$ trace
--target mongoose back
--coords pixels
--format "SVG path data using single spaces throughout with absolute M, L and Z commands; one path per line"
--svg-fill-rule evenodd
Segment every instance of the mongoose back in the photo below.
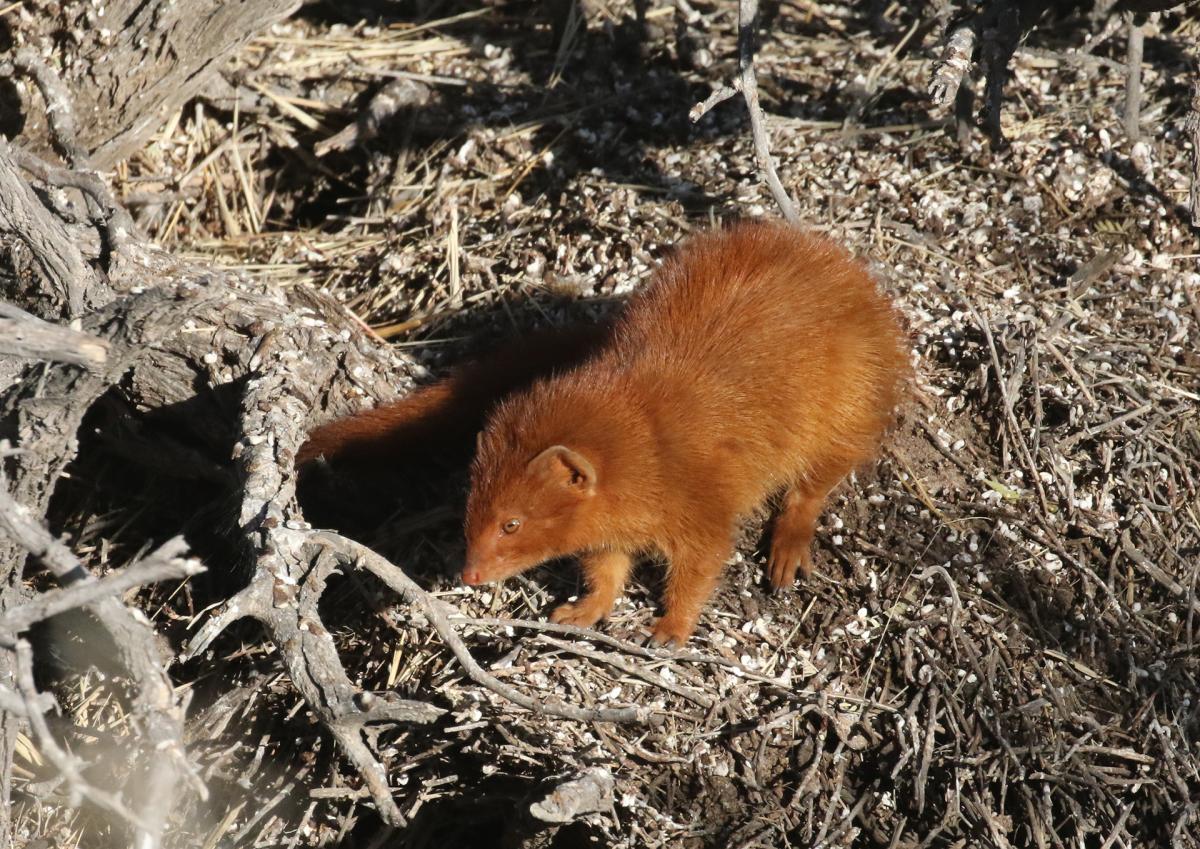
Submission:
M 747 223 L 694 237 L 663 263 L 652 281 L 632 297 L 607 337 L 583 363 L 507 396 L 493 408 L 479 437 L 467 505 L 465 582 L 472 585 L 507 578 L 555 557 L 579 554 L 588 590 L 582 598 L 554 609 L 553 621 L 590 627 L 609 613 L 639 554 L 662 555 L 668 563 L 662 615 L 651 634 L 655 643 L 681 645 L 689 638 L 731 552 L 739 521 L 780 495 L 768 566 L 770 583 L 780 589 L 812 571 L 810 548 L 816 519 L 830 490 L 849 472 L 874 456 L 907 369 L 904 339 L 893 309 L 860 262 L 826 239 L 777 223 Z

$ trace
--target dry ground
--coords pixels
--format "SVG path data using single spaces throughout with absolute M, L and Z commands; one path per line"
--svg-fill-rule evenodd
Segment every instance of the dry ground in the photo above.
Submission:
M 584 704 L 654 704 L 665 720 L 651 729 L 535 720 L 471 683 L 426 626 L 376 586 L 351 575 L 325 601 L 348 664 L 365 690 L 396 689 L 453 711 L 433 730 L 385 732 L 376 740 L 411 828 L 387 831 L 251 626 L 230 631 L 205 657 L 173 670 L 194 691 L 192 743 L 213 796 L 181 813 L 174 846 L 497 846 L 516 805 L 543 782 L 587 764 L 608 767 L 618 781 L 615 810 L 558 831 L 553 846 L 1197 846 L 1200 492 L 1200 242 L 1187 223 L 1186 49 L 1200 38 L 1198 21 L 1169 17 L 1148 41 L 1144 138 L 1132 146 L 1120 128 L 1122 38 L 1109 39 L 1091 58 L 1070 55 L 1089 33 L 1070 16 L 1034 34 L 1016 59 L 1003 119 L 1010 148 L 991 151 L 977 132 L 964 151 L 924 95 L 937 36 L 895 4 L 879 23 L 852 4 L 801 1 L 775 7 L 766 22 L 758 69 L 781 173 L 806 221 L 869 257 L 910 323 L 917 384 L 879 468 L 841 487 L 820 522 L 817 577 L 777 597 L 766 592 L 753 530 L 685 655 L 663 656 L 634 646 L 654 612 L 653 568 L 593 641 L 511 625 L 463 625 L 476 656 L 515 687 Z M 692 127 L 686 113 L 730 72 L 736 4 L 702 4 L 701 38 L 718 63 L 693 71 L 675 57 L 667 9 L 651 9 L 649 38 L 640 44 L 626 3 L 611 3 L 558 39 L 543 7 L 431 5 L 431 13 L 361 23 L 353 5 L 321 4 L 252 43 L 228 69 L 233 86 L 191 104 L 116 173 L 116 187 L 148 232 L 171 249 L 295 283 L 329 287 L 381 334 L 437 370 L 484 339 L 602 311 L 645 277 L 665 247 L 708 223 L 774 212 L 756 174 L 742 104 L 732 100 Z M 102 564 L 111 552 L 183 529 L 213 570 L 202 582 L 142 593 L 143 608 L 177 644 L 240 581 L 236 554 L 220 541 L 228 505 L 220 485 L 185 487 L 97 450 L 81 463 L 58 512 L 76 547 Z M 427 481 L 373 539 L 469 615 L 541 621 L 551 602 L 576 590 L 574 570 L 559 566 L 482 592 L 453 585 L 459 543 L 447 490 Z M 317 157 L 313 146 L 352 123 L 375 89 L 398 77 L 429 89 L 366 146 Z M 92 820 L 25 803 L 29 830 L 59 846 L 90 845 Z M 109 685 L 95 674 L 73 682 L 70 708 L 93 724 L 121 722 Z

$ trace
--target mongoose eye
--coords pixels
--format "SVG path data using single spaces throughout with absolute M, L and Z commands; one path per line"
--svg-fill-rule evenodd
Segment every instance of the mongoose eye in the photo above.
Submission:
M 502 525 L 502 529 L 505 534 L 513 534 L 520 528 L 521 524 L 520 520 L 516 518 L 511 518 Z

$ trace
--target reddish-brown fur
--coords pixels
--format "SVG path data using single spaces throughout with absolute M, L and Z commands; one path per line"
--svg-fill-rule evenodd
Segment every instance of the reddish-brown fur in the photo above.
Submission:
M 420 462 L 433 457 L 451 461 L 460 453 L 465 464 L 488 410 L 504 395 L 526 387 L 535 380 L 579 364 L 607 335 L 607 325 L 585 325 L 537 333 L 460 367 L 443 380 L 418 389 L 398 401 L 327 423 L 311 432 L 297 455 L 298 467 L 318 458 L 367 464 Z
M 873 456 L 891 413 L 906 366 L 903 337 L 888 301 L 878 293 L 863 265 L 830 241 L 781 224 L 744 224 L 697 237 L 664 263 L 651 283 L 634 295 L 606 341 L 584 363 L 510 396 L 494 407 L 480 436 L 466 515 L 467 560 L 463 579 L 470 584 L 500 580 L 558 556 L 580 554 L 589 592 L 578 601 L 558 606 L 551 618 L 588 627 L 605 617 L 623 587 L 635 556 L 661 553 L 669 562 L 663 614 L 652 633 L 655 642 L 681 644 L 689 637 L 730 553 L 739 520 L 782 493 L 767 570 L 776 589 L 812 571 L 810 543 L 826 495 L 847 473 Z

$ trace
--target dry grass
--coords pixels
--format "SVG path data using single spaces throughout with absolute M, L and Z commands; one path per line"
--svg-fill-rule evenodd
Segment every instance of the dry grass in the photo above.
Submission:
M 833 233 L 873 260 L 910 321 L 919 385 L 878 471 L 845 485 L 824 514 L 818 545 L 819 576 L 781 597 L 762 591 L 760 555 L 745 545 L 685 656 L 654 656 L 632 644 L 652 616 L 654 571 L 589 643 L 529 627 L 485 624 L 485 618 L 539 620 L 554 596 L 572 591 L 573 572 L 547 570 L 487 591 L 441 590 L 477 622 L 464 625 L 477 656 L 511 685 L 584 704 L 637 702 L 659 707 L 665 723 L 650 730 L 532 721 L 469 682 L 439 643 L 378 587 L 351 576 L 325 603 L 349 665 L 365 690 L 396 689 L 453 709 L 437 731 L 382 730 L 377 740 L 411 829 L 382 832 L 361 792 L 251 629 L 225 638 L 214 656 L 174 672 L 197 693 L 192 743 L 214 797 L 191 806 L 177 828 L 177 846 L 493 846 L 517 803 L 540 781 L 588 763 L 609 766 L 619 781 L 617 812 L 560 833 L 558 846 L 591 838 L 622 846 L 1197 846 L 1200 517 L 1200 281 L 1196 233 L 1186 226 L 1185 66 L 1175 49 L 1200 37 L 1198 21 L 1169 18 L 1147 45 L 1145 139 L 1131 148 L 1119 128 L 1124 78 L 1110 66 L 1065 55 L 1086 36 L 1069 21 L 1035 37 L 1018 57 L 1003 120 L 1010 149 L 990 152 L 978 136 L 963 153 L 923 97 L 933 36 L 922 42 L 894 3 L 891 34 L 873 34 L 855 6 L 804 2 L 782 6 L 763 41 L 758 69 L 782 177 L 810 224 Z M 228 70 L 239 85 L 191 105 L 116 174 L 119 192 L 154 238 L 173 249 L 286 282 L 328 287 L 383 335 L 431 360 L 471 331 L 502 332 L 599 308 L 643 279 L 664 247 L 708 222 L 770 213 L 739 104 L 724 105 L 692 129 L 685 114 L 728 70 L 683 71 L 660 33 L 637 61 L 625 4 L 606 4 L 589 27 L 552 42 L 549 22 L 488 6 L 436 21 L 347 26 L 297 20 L 252 43 Z M 313 145 L 349 124 L 378 85 L 404 75 L 431 87 L 431 102 L 401 115 L 364 148 L 315 157 Z M 430 575 L 455 566 L 455 521 L 439 507 L 382 533 L 400 564 Z M 229 587 L 146 595 L 173 640 Z M 702 7 L 714 55 L 732 60 L 734 5 Z M 85 679 L 73 704 L 95 728 L 118 704 L 104 685 Z M 61 845 L 82 845 L 77 824 L 54 821 Z M 99 504 L 80 498 L 76 528 Z M 133 502 L 162 522 L 170 508 Z M 1118 38 L 1097 51 L 1120 59 Z M 49 815 L 30 805 L 30 828 Z

